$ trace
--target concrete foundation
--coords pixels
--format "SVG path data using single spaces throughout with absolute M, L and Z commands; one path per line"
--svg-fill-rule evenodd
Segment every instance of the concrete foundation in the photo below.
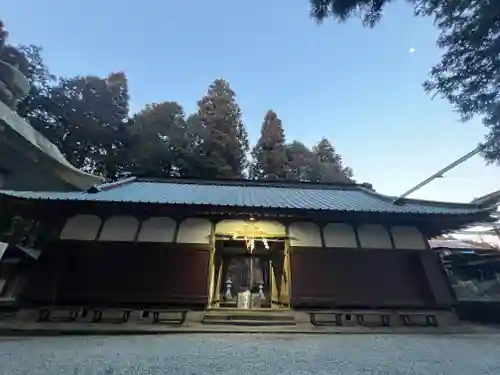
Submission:
M 145 314 L 141 311 L 131 311 L 126 321 L 123 320 L 123 310 L 113 310 L 103 311 L 99 322 L 95 321 L 95 315 L 88 313 L 82 315 L 81 311 L 75 319 L 66 309 L 55 309 L 48 321 L 40 321 L 40 310 L 20 310 L 17 314 L 6 316 L 0 319 L 0 334 L 6 335 L 39 334 L 49 335 L 58 334 L 143 334 L 232 332 L 237 333 L 329 333 L 333 334 L 338 333 L 366 334 L 373 333 L 432 333 L 436 334 L 469 333 L 489 333 L 496 332 L 496 328 L 487 328 L 480 326 L 461 323 L 453 311 L 435 312 L 425 312 L 435 314 L 437 326 L 426 325 L 425 314 L 418 314 L 414 316 L 415 324 L 405 325 L 403 320 L 399 319 L 401 312 L 392 312 L 391 325 L 387 326 L 381 325 L 376 313 L 365 314 L 365 319 L 361 323 L 356 317 L 361 312 L 357 311 L 287 312 L 293 316 L 293 324 L 277 325 L 275 318 L 269 319 L 275 324 L 265 324 L 239 325 L 230 323 L 224 324 L 203 324 L 203 320 L 208 312 L 200 311 L 181 312 L 177 311 L 163 311 L 157 316 L 152 312 Z M 336 325 L 339 313 L 341 325 Z M 310 319 L 314 316 L 322 316 L 318 319 Z M 319 321 L 324 324 L 312 324 Z

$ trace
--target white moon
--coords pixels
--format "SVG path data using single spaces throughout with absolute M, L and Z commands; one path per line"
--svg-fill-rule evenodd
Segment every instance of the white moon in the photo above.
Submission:
M 415 53 L 416 51 L 416 49 L 415 48 L 411 47 L 408 52 L 411 54 Z

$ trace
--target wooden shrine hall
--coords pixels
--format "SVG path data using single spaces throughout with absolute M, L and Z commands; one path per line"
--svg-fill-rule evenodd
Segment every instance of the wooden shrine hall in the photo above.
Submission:
M 332 309 L 428 309 L 451 310 L 457 301 L 436 252 L 429 247 L 427 239 L 448 231 L 458 229 L 472 222 L 487 220 L 492 209 L 480 205 L 423 201 L 412 199 L 397 201 L 358 184 L 324 184 L 289 182 L 243 181 L 204 181 L 180 179 L 157 180 L 131 178 L 97 186 L 83 192 L 40 192 L 0 191 L 0 212 L 3 220 L 2 241 L 10 245 L 36 249 L 40 257 L 8 262 L 10 270 L 5 273 L 2 259 L 0 278 L 5 277 L 3 286 L 22 280 L 16 299 L 20 307 L 65 306 L 122 306 L 144 310 L 151 306 L 192 310 L 217 309 L 325 310 Z

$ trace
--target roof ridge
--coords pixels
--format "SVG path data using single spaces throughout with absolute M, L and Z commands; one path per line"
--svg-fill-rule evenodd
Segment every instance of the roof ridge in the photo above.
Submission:
M 480 205 L 489 205 L 500 204 L 500 190 L 497 190 L 477 198 L 473 199 L 470 203 Z
M 97 193 L 103 191 L 111 190 L 133 182 L 136 181 L 136 177 L 130 177 L 107 183 L 92 186 L 91 188 L 87 189 L 86 193 Z
M 479 209 L 482 208 L 480 205 L 474 203 L 460 202 L 447 202 L 431 200 L 414 198 L 409 198 L 397 199 L 397 201 L 402 203 L 395 203 L 397 197 L 391 197 L 394 201 L 393 203 L 397 205 L 403 205 L 407 203 L 414 203 L 418 204 L 435 206 L 448 207 L 452 206 L 457 207 L 467 207 L 469 208 L 474 207 Z M 487 210 L 491 208 L 486 207 Z
M 359 186 L 359 189 L 367 193 L 378 197 L 382 199 L 391 201 L 395 205 L 399 205 L 399 206 L 411 203 L 433 206 L 446 207 L 461 207 L 468 208 L 475 207 L 480 208 L 480 205 L 474 203 L 460 202 L 447 202 L 431 200 L 422 199 L 414 198 L 406 198 L 398 199 L 398 197 L 386 195 L 367 188 L 363 186 Z
M 145 183 L 184 184 L 203 185 L 226 186 L 253 186 L 258 187 L 258 186 L 270 188 L 286 188 L 291 189 L 295 188 L 300 189 L 351 189 L 366 185 L 367 184 L 349 183 L 342 183 L 344 182 L 334 183 L 308 182 L 304 181 L 290 181 L 278 180 L 274 181 L 266 180 L 230 179 L 205 179 L 183 178 L 171 178 L 153 179 L 141 177 L 137 177 L 135 181 Z

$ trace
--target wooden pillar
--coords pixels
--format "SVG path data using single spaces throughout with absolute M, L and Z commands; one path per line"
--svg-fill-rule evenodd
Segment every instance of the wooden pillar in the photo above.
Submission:
M 214 299 L 214 289 L 216 285 L 216 272 L 215 268 L 216 244 L 217 246 L 215 235 L 215 227 L 213 223 L 211 223 L 210 246 L 209 263 L 208 278 L 208 307 L 211 307 Z M 179 223 L 177 225 L 177 233 L 178 231 Z
M 289 247 L 287 242 L 285 242 L 284 247 L 283 271 L 282 278 L 282 284 L 280 296 L 280 302 L 285 305 L 290 306 L 290 283 L 291 279 L 290 266 L 290 260 Z
M 279 293 L 277 288 L 276 277 L 275 273 L 278 265 L 277 266 L 276 260 L 271 259 L 270 262 L 269 272 L 270 274 L 271 298 L 271 308 L 275 308 L 276 307 L 274 302 L 279 300 Z
M 442 308 L 452 308 L 456 303 L 456 297 L 451 285 L 439 258 L 439 254 L 437 252 L 430 250 L 419 251 L 419 259 L 432 296 L 434 300 L 435 306 L 433 307 Z
M 271 282 L 271 297 L 272 301 L 279 302 L 280 305 L 289 305 L 290 303 L 290 265 L 287 242 L 282 243 L 275 243 L 283 247 L 278 251 L 282 252 L 279 255 L 272 257 L 270 270 Z M 273 308 L 276 305 L 272 304 Z
M 209 289 L 208 294 L 208 307 L 211 307 L 214 299 L 214 289 L 216 284 L 215 255 L 215 246 L 211 246 L 210 250 L 209 261 L 209 269 L 208 273 L 209 277 L 208 284 Z
M 271 308 L 277 308 L 276 304 L 279 300 L 280 294 L 281 274 L 282 264 L 282 257 L 276 252 L 280 250 L 276 248 L 278 243 L 274 242 L 270 244 L 270 250 L 271 252 L 269 272 L 270 272 L 271 294 Z
M 222 257 L 221 255 L 220 248 L 214 245 L 213 250 L 213 257 L 211 257 L 210 268 L 213 269 L 213 283 L 211 286 L 210 296 L 211 295 L 210 307 L 220 307 L 220 291 L 222 283 L 223 265 Z
M 222 285 L 224 281 L 222 278 L 224 274 L 224 262 L 221 254 L 216 252 L 215 257 L 215 262 L 216 280 L 214 294 L 215 292 L 217 302 L 215 306 L 215 307 L 219 307 L 220 305 L 220 293 Z

